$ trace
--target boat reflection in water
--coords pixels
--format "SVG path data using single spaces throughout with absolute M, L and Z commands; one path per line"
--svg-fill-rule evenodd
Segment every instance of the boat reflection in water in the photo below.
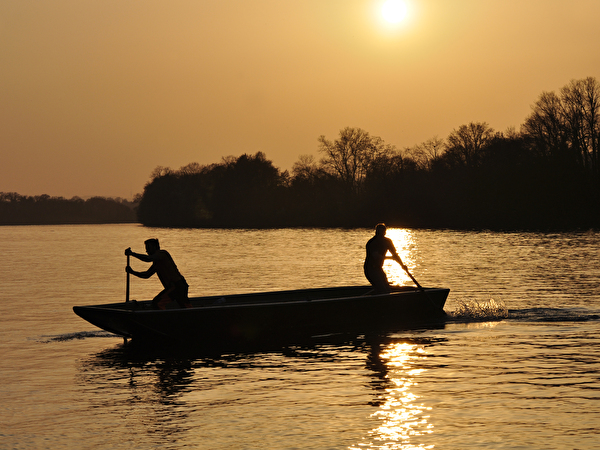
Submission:
M 127 429 L 131 447 L 144 448 L 167 446 L 177 442 L 175 448 L 187 447 L 219 449 L 234 448 L 345 448 L 356 450 L 375 449 L 417 449 L 434 448 L 421 445 L 434 430 L 429 418 L 430 408 L 424 406 L 414 389 L 424 374 L 429 347 L 437 343 L 436 339 L 413 336 L 408 338 L 395 333 L 370 336 L 329 336 L 301 345 L 256 348 L 251 352 L 208 353 L 187 348 L 155 348 L 134 341 L 101 351 L 81 361 L 79 383 L 88 393 L 84 402 L 115 427 Z M 321 430 L 330 427 L 343 431 L 323 436 Z M 315 420 L 321 425 L 314 429 Z
M 422 344 L 403 342 L 389 342 L 381 347 L 373 347 L 370 355 L 369 368 L 378 374 L 380 387 L 379 399 L 377 403 L 378 410 L 371 415 L 378 420 L 380 424 L 370 432 L 363 442 L 354 447 L 349 447 L 353 450 L 376 449 L 424 449 L 433 448 L 433 445 L 424 446 L 414 442 L 414 438 L 433 433 L 433 426 L 429 421 L 429 411 L 432 409 L 419 402 L 419 396 L 413 392 L 413 387 L 419 382 L 419 377 L 426 369 L 417 367 L 428 356 Z

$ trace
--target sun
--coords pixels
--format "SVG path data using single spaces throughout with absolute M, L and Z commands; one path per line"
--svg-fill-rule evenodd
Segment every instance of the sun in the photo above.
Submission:
M 396 24 L 402 22 L 405 18 L 407 14 L 407 6 L 405 1 L 401 0 L 386 0 L 383 4 L 381 8 L 381 12 L 383 19 L 392 24 Z

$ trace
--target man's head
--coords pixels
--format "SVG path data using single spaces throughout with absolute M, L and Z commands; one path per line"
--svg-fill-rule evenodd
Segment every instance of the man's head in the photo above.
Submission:
M 154 238 L 150 239 L 149 239 L 144 242 L 145 244 L 147 254 L 150 255 L 154 254 L 156 251 L 160 250 L 160 245 L 158 239 Z
M 376 225 L 375 231 L 377 236 L 385 236 L 386 232 L 386 227 L 384 223 L 380 223 Z

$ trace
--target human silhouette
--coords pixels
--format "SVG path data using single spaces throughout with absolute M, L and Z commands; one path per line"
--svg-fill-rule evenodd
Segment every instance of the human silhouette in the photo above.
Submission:
M 399 263 L 404 270 L 408 270 L 400 258 L 391 239 L 386 237 L 387 228 L 384 223 L 379 223 L 376 227 L 374 236 L 366 243 L 366 256 L 364 264 L 364 272 L 366 277 L 374 288 L 374 293 L 388 293 L 392 291 L 386 275 L 383 269 L 384 259 L 392 259 Z M 391 254 L 391 257 L 386 257 L 388 250 Z
M 171 256 L 166 250 L 161 250 L 158 239 L 149 239 L 145 241 L 145 246 L 147 255 L 136 253 L 129 248 L 125 249 L 125 255 L 132 256 L 142 261 L 152 264 L 148 270 L 141 272 L 135 271 L 128 265 L 125 271 L 137 277 L 147 279 L 156 273 L 158 276 L 164 288 L 152 301 L 152 306 L 156 309 L 166 309 L 166 305 L 173 299 L 183 308 L 187 308 L 191 307 L 188 297 L 188 291 L 189 287 L 185 279 L 181 274 Z

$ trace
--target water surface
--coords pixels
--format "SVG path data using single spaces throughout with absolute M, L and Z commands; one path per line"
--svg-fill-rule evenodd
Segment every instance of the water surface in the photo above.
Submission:
M 125 247 L 142 252 L 145 238 L 158 237 L 188 280 L 192 294 L 214 294 L 341 285 L 364 284 L 362 269 L 365 243 L 372 230 L 200 230 L 154 229 L 130 225 L 0 227 L 1 254 L 5 257 L 0 293 L 3 310 L 0 320 L 0 449 L 186 449 L 425 449 L 599 449 L 600 397 L 600 285 L 600 232 L 550 234 L 396 230 L 389 231 L 412 274 L 423 285 L 451 288 L 446 311 L 463 312 L 440 328 L 402 330 L 382 336 L 329 337 L 301 345 L 243 353 L 209 355 L 122 344 L 124 340 L 95 328 L 72 313 L 72 305 L 115 302 L 125 298 Z M 463 305 L 485 304 L 491 299 L 508 308 L 508 318 L 470 318 Z M 158 281 L 133 278 L 131 284 L 131 298 L 148 299 L 161 289 Z M 391 261 L 386 269 L 396 284 L 412 283 Z M 136 260 L 132 263 L 138 271 L 148 266 Z

